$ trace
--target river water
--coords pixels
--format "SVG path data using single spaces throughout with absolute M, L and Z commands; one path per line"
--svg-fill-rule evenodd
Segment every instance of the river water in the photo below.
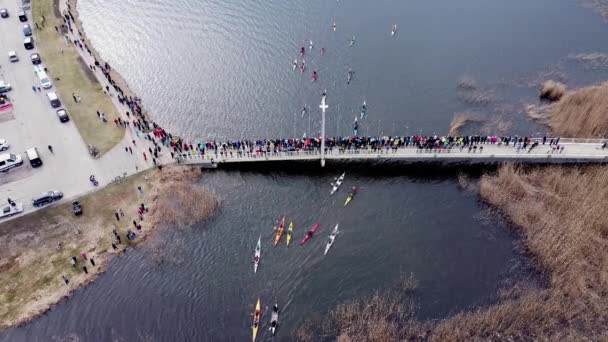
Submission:
M 112 66 L 119 70 L 158 123 L 169 130 L 193 139 L 258 137 L 315 134 L 320 129 L 316 109 L 301 117 L 303 104 L 315 109 L 322 89 L 329 91 L 328 133 L 346 135 L 363 99 L 368 102 L 368 116 L 361 124 L 363 134 L 427 133 L 444 132 L 455 112 L 472 110 L 489 119 L 494 117 L 511 122 L 511 133 L 538 134 L 539 127 L 527 121 L 516 103 L 536 101 L 532 82 L 542 72 L 575 84 L 602 78 L 606 71 L 563 63 L 573 54 L 600 51 L 606 42 L 606 28 L 600 17 L 571 0 L 504 1 L 464 0 L 458 2 L 377 0 L 304 1 L 182 0 L 170 1 L 80 0 L 79 9 L 86 30 L 95 47 Z M 339 303 L 364 296 L 392 285 L 404 274 L 413 273 L 420 283 L 416 296 L 420 305 L 419 318 L 440 318 L 474 305 L 491 301 L 502 281 L 526 273 L 522 258 L 513 249 L 513 238 L 499 218 L 487 218 L 477 195 L 458 186 L 459 167 L 342 164 L 331 166 L 322 172 L 312 166 L 299 165 L 218 171 L 206 174 L 201 182 L 217 194 L 222 206 L 211 220 L 189 228 L 173 227 L 160 233 L 154 248 L 140 247 L 112 260 L 107 273 L 44 316 L 24 326 L 1 332 L 2 341 L 48 341 L 77 336 L 81 341 L 242 341 L 250 337 L 250 314 L 259 295 L 265 307 L 278 302 L 282 309 L 279 338 L 284 341 L 305 318 L 320 316 Z M 322 225 L 316 237 L 304 246 L 272 247 L 272 223 L 282 215 L 294 221 L 296 242 L 315 221 Z M 481 95 L 489 95 L 490 101 L 469 101 L 455 86 L 464 76 L 476 79 Z M 342 232 L 327 256 L 322 256 L 326 236 L 338 221 Z M 256 239 L 262 235 L 262 265 L 254 276 L 251 261 Z M 341 193 L 329 197 L 331 179 L 346 169 L 348 174 Z M 292 71 L 291 64 L 305 45 L 307 72 Z M 347 188 L 357 185 L 361 190 L 351 205 L 342 207 Z M 260 340 L 272 340 L 265 330 L 271 312 L 264 310 Z M 319 71 L 319 81 L 309 81 L 312 69 Z M 350 85 L 346 80 L 348 68 L 356 72 Z M 389 35 L 392 23 L 399 26 L 396 36 Z M 352 48 L 348 39 L 357 37 Z

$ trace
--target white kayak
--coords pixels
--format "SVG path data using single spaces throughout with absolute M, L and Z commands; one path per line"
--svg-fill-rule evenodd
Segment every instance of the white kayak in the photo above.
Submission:
M 344 173 L 340 176 L 339 176 L 335 183 L 332 183 L 333 187 L 331 192 L 330 195 L 332 195 L 338 190 L 342 183 L 344 179 L 345 175 L 345 173 Z
M 276 329 L 278 325 L 279 312 L 278 305 L 279 304 L 275 304 L 273 308 L 273 311 L 271 317 L 271 321 L 269 330 L 270 330 L 273 336 L 275 335 Z
M 325 256 L 333 244 L 338 233 L 339 233 L 338 226 L 339 228 L 339 224 L 336 224 L 335 228 L 333 230 L 330 235 L 325 248 L 324 254 Z
M 261 257 L 261 236 L 260 236 L 257 243 L 254 254 L 254 273 L 256 273 L 258 268 Z

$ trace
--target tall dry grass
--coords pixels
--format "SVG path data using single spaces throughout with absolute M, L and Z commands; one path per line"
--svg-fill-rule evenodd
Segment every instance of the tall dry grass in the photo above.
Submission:
M 378 292 L 366 299 L 340 304 L 325 317 L 321 323 L 316 323 L 316 327 L 310 322 L 295 331 L 294 336 L 295 340 L 302 342 L 316 341 L 318 336 L 331 337 L 332 340 L 348 342 L 374 342 L 411 341 L 424 341 L 428 330 L 426 324 L 415 319 L 416 305 L 413 294 L 418 284 L 415 277 L 411 274 L 402 277 L 398 284 L 393 288 Z
M 540 92 L 540 98 L 545 100 L 552 101 L 557 101 L 565 95 L 566 91 L 566 87 L 563 83 L 551 80 L 550 80 L 543 83 Z
M 599 85 L 584 88 L 567 93 L 561 100 L 551 106 L 548 123 L 554 134 L 562 136 L 575 137 L 608 137 L 608 116 L 605 114 L 608 107 L 608 81 Z
M 456 113 L 450 124 L 449 131 L 449 135 L 455 136 L 463 132 L 462 130 L 471 125 L 478 124 L 480 125 L 484 120 L 478 115 L 471 113 L 466 112 L 464 113 Z

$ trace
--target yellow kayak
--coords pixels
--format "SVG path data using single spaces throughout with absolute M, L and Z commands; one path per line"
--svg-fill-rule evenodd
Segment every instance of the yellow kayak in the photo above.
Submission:
M 285 223 L 285 217 L 283 217 L 277 229 L 277 230 L 275 238 L 275 246 L 277 246 L 281 238 L 284 231 Z
M 352 200 L 356 194 L 357 192 L 357 187 L 352 187 L 351 191 L 346 198 L 344 205 L 346 207 Z
M 258 332 L 261 314 L 261 303 L 259 298 L 258 297 L 257 303 L 255 307 L 253 322 L 252 329 L 252 341 L 255 342 L 256 337 Z
M 286 243 L 288 247 L 290 244 L 291 239 L 293 230 L 293 222 L 290 222 L 286 239 Z

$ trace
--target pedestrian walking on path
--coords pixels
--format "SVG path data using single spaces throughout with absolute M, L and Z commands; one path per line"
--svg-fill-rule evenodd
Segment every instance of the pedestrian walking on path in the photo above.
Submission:
M 53 151 L 53 147 L 50 145 L 48 145 L 48 149 L 51 153 L 55 153 Z

